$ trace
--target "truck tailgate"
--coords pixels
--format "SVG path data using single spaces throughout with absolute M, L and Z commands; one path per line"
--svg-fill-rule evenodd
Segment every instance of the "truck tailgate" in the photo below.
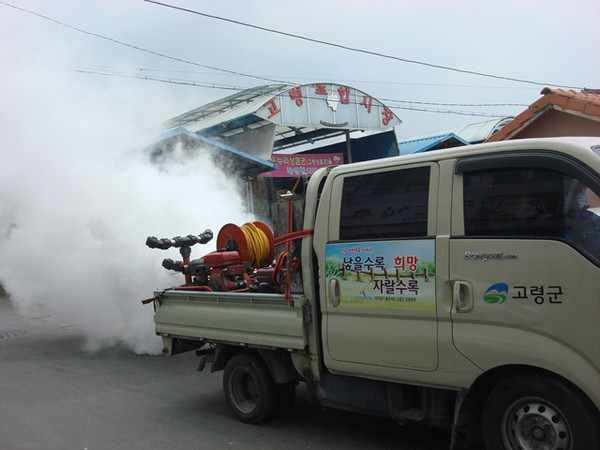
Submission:
M 167 290 L 161 294 L 160 299 L 155 302 L 155 328 L 157 334 L 189 339 L 204 339 L 210 342 L 217 342 L 241 344 L 290 349 L 304 349 L 307 344 L 303 326 L 302 297 L 295 296 L 289 303 L 281 294 L 261 294 L 210 292 L 198 292 Z

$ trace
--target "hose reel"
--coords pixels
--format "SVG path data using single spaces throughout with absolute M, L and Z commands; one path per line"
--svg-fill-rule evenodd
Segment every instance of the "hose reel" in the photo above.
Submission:
M 251 265 L 254 269 L 259 269 L 271 265 L 273 261 L 275 252 L 274 237 L 273 233 L 269 226 L 262 222 L 258 221 L 244 223 L 241 227 L 230 223 L 222 227 L 217 237 L 217 249 L 222 250 L 237 251 L 242 261 L 249 261 Z

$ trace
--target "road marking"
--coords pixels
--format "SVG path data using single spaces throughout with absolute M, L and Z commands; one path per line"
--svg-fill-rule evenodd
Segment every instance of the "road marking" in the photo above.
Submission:
M 12 330 L 8 331 L 0 331 L 0 340 L 5 340 L 10 339 L 19 338 L 23 337 L 26 333 L 24 331 L 18 330 Z

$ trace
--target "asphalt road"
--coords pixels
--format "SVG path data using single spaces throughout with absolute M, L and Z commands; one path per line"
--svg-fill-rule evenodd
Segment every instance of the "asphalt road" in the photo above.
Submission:
M 223 398 L 221 382 L 222 373 L 196 372 L 198 360 L 193 352 L 170 357 L 137 355 L 125 348 L 117 346 L 93 353 L 83 351 L 83 341 L 78 331 L 60 326 L 50 317 L 21 317 L 6 296 L 0 296 L 0 450 L 35 449 L 276 449 L 382 449 L 427 450 L 448 449 L 450 434 L 430 429 L 401 427 L 387 420 L 339 411 L 323 409 L 308 402 L 303 386 L 299 387 L 296 403 L 290 414 L 259 426 L 242 424 L 233 418 Z

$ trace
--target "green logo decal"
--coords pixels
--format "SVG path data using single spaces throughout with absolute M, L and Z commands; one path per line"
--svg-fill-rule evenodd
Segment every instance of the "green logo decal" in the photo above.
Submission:
M 484 294 L 484 301 L 490 304 L 498 304 L 502 303 L 506 300 L 508 292 L 509 286 L 505 283 L 496 283 L 488 288 Z

